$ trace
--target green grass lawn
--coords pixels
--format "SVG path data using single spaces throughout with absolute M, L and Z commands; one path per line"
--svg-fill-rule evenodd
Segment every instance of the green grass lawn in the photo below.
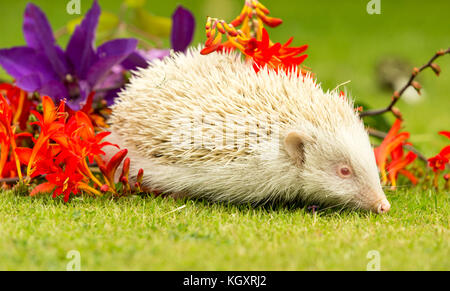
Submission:
M 203 201 L 188 201 L 168 199 L 135 197 L 112 200 L 106 198 L 96 199 L 85 197 L 73 199 L 71 203 L 65 205 L 61 199 L 20 197 L 5 193 L 0 196 L 0 270 L 65 270 L 69 260 L 65 257 L 70 250 L 77 250 L 80 254 L 82 270 L 322 270 L 336 270 L 340 269 L 365 270 L 370 260 L 366 258 L 368 251 L 375 250 L 379 252 L 381 270 L 446 270 L 450 269 L 449 194 L 417 191 L 411 190 L 387 194 L 392 203 L 392 210 L 389 214 L 380 216 L 369 213 L 326 210 L 315 215 L 305 209 L 281 207 L 274 209 L 218 204 L 209 204 Z
M 372 250 L 380 252 L 381 270 L 450 270 L 449 193 L 424 191 L 418 187 L 387 193 L 393 210 L 386 215 L 380 216 L 368 213 L 326 210 L 315 215 L 301 208 L 283 208 L 271 209 L 208 203 L 200 201 L 175 201 L 171 199 L 131 197 L 117 200 L 77 197 L 67 204 L 47 197 L 35 198 L 16 196 L 8 192 L 0 193 L 0 269 L 15 270 L 65 270 L 69 260 L 65 257 L 70 250 L 80 251 L 82 269 L 193 270 L 327 270 L 348 269 L 365 270 L 368 262 L 367 253 Z M 309 44 L 309 56 L 305 64 L 311 68 L 325 89 L 333 89 L 338 84 L 351 80 L 345 87 L 354 97 L 375 107 L 384 106 L 389 100 L 391 92 L 382 90 L 376 83 L 375 66 L 378 60 L 387 56 L 400 56 L 416 66 L 423 65 L 437 49 L 450 47 L 448 12 L 450 8 L 450 1 L 382 1 L 382 15 L 367 15 L 365 8 L 368 1 L 317 1 L 265 0 L 264 4 L 270 8 L 274 16 L 283 18 L 284 26 L 270 31 L 274 40 L 282 42 L 294 35 L 296 45 Z M 405 130 L 411 131 L 411 142 L 427 156 L 435 155 L 448 141 L 436 134 L 441 130 L 449 130 L 450 118 L 450 56 L 438 60 L 443 71 L 438 79 L 432 72 L 424 72 L 420 80 L 426 91 L 426 98 L 419 104 L 409 105 L 401 101 L 399 105 L 405 118 Z M 148 1 L 147 7 L 159 15 L 170 15 L 178 2 L 194 10 L 198 28 L 194 43 L 204 42 L 204 20 L 207 15 L 222 17 L 229 20 L 239 12 L 242 0 L 191 0 L 187 1 L 168 0 L 164 1 Z M 4 12 L 0 20 L 0 48 L 24 44 L 21 29 L 22 14 L 27 0 L 10 1 L 0 0 L 0 6 Z M 66 1 L 35 0 L 48 14 L 54 28 L 59 28 L 75 17 L 65 13 Z M 118 0 L 100 0 L 100 4 L 108 11 L 118 11 Z M 92 1 L 82 0 L 82 8 L 85 12 Z M 170 213 L 185 204 L 183 209 Z

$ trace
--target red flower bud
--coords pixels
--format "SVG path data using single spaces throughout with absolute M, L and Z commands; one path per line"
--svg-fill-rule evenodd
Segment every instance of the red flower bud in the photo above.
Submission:
M 101 192 L 103 192 L 104 193 L 109 191 L 110 187 L 106 184 L 105 184 L 100 188 Z
M 423 86 L 419 85 L 421 84 L 415 81 L 414 80 L 411 84 L 420 96 L 421 92 L 420 91 L 422 87 Z
M 437 76 L 439 76 L 441 71 L 441 70 L 440 66 L 434 63 L 433 62 L 430 66 Z
M 144 171 L 145 170 L 141 169 L 138 171 L 137 180 L 137 182 L 140 184 L 142 184 Z

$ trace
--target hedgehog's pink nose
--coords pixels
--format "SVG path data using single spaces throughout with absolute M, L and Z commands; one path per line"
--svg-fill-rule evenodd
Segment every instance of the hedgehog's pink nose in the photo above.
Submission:
M 388 200 L 383 198 L 377 207 L 377 212 L 378 214 L 382 214 L 387 212 L 389 211 L 391 206 Z

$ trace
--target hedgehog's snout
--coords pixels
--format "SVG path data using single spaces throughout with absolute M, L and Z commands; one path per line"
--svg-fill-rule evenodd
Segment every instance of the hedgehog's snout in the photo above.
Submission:
M 387 212 L 389 211 L 391 206 L 389 202 L 385 197 L 384 199 L 380 200 L 382 201 L 378 203 L 376 207 L 376 211 L 378 214 L 382 214 Z
M 363 209 L 371 211 L 378 214 L 384 214 L 390 211 L 391 205 L 389 201 L 387 199 L 383 191 L 375 192 L 370 191 L 370 196 L 366 194 L 362 199 L 362 207 Z

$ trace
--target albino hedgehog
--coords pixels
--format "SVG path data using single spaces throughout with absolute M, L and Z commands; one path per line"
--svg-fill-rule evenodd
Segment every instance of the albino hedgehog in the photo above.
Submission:
M 130 177 L 135 178 L 139 169 L 144 169 L 144 189 L 192 197 L 201 197 L 216 201 L 227 201 L 239 203 L 264 203 L 270 201 L 300 201 L 325 205 L 367 209 L 379 213 L 387 212 L 390 206 L 381 187 L 373 151 L 366 131 L 352 104 L 335 91 L 324 92 L 310 76 L 298 77 L 297 72 L 277 72 L 263 67 L 258 73 L 236 53 L 215 53 L 204 56 L 197 47 L 184 54 L 173 54 L 162 61 L 154 61 L 148 68 L 138 70 L 125 90 L 121 92 L 113 108 L 110 141 L 128 149 L 131 162 Z M 115 153 L 111 147 L 106 155 Z

